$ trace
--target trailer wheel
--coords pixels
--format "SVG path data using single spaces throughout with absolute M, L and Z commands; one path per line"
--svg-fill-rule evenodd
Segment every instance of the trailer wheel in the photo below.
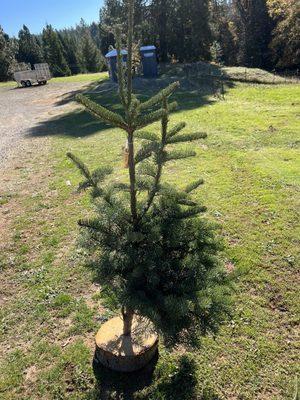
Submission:
M 22 81 L 20 82 L 22 87 L 25 88 L 26 86 L 26 82 L 24 81 Z
M 26 81 L 26 86 L 29 87 L 31 86 L 31 81 L 29 80 Z

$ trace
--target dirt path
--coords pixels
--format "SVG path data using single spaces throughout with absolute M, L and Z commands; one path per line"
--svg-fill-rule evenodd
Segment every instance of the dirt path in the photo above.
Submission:
M 45 86 L 34 86 L 30 88 L 0 88 L 0 169 L 5 164 L 15 157 L 21 156 L 22 152 L 41 145 L 45 142 L 45 138 L 32 138 L 29 134 L 30 130 L 36 126 L 42 121 L 46 121 L 56 115 L 63 114 L 70 106 L 69 100 L 81 89 L 86 85 L 86 82 L 82 83 L 50 83 Z
M 10 251 L 11 241 L 13 234 L 12 223 L 18 215 L 22 214 L 22 199 L 35 188 L 37 190 L 38 180 L 46 179 L 50 173 L 48 165 L 44 165 L 43 156 L 49 153 L 50 140 L 47 135 L 33 136 L 30 133 L 33 128 L 39 129 L 39 124 L 77 107 L 76 103 L 71 101 L 76 93 L 84 88 L 85 83 L 50 83 L 46 86 L 36 86 L 24 89 L 10 88 L 0 88 L 0 208 L 0 271 L 2 262 L 1 254 L 6 250 Z M 0 291 L 0 306 L 1 304 L 1 289 Z M 9 292 L 6 286 L 5 293 Z

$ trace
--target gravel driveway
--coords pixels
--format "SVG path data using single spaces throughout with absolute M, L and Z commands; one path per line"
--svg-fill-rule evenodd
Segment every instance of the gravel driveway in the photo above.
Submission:
M 69 100 L 72 99 L 76 92 L 82 89 L 87 83 L 50 83 L 45 86 L 35 86 L 28 88 L 0 88 L 0 166 L 9 160 L 12 154 L 17 154 L 21 152 L 23 147 L 28 145 L 28 141 L 33 140 L 28 134 L 32 128 L 36 126 L 42 121 L 44 122 L 56 115 L 62 114 L 70 108 L 70 104 Z M 34 146 L 38 143 L 35 142 Z M 35 138 L 34 140 L 40 140 Z

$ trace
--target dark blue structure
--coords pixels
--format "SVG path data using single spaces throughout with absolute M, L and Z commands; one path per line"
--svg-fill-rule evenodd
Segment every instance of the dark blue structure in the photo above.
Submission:
M 116 82 L 118 81 L 117 74 L 117 50 L 114 49 L 107 53 L 105 56 L 107 60 L 109 73 L 110 79 Z M 127 51 L 125 50 L 121 50 L 122 59 L 123 63 L 126 63 L 127 59 Z
M 156 47 L 154 46 L 144 46 L 140 48 L 141 57 L 143 69 L 143 74 L 145 78 L 154 78 L 158 76 L 158 69 L 156 53 Z

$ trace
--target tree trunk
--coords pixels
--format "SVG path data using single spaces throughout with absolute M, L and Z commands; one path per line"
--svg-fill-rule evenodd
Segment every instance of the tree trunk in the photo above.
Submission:
M 123 306 L 122 310 L 123 322 L 123 335 L 126 336 L 130 336 L 131 334 L 132 329 L 132 325 L 134 314 L 133 310 L 127 308 L 126 310 Z
M 134 151 L 133 134 L 131 133 L 129 134 L 128 135 L 128 162 L 129 166 L 130 188 L 130 192 L 131 202 L 130 200 L 131 208 L 131 213 L 134 227 L 136 226 L 137 220 L 137 208 L 136 189 L 135 187 L 136 183 L 135 168 Z
M 167 62 L 168 58 L 167 41 L 166 37 L 167 29 L 167 13 L 166 11 L 167 5 L 165 4 L 166 0 L 161 0 L 159 3 L 159 12 L 158 16 L 159 30 L 160 55 L 160 58 L 162 62 Z

